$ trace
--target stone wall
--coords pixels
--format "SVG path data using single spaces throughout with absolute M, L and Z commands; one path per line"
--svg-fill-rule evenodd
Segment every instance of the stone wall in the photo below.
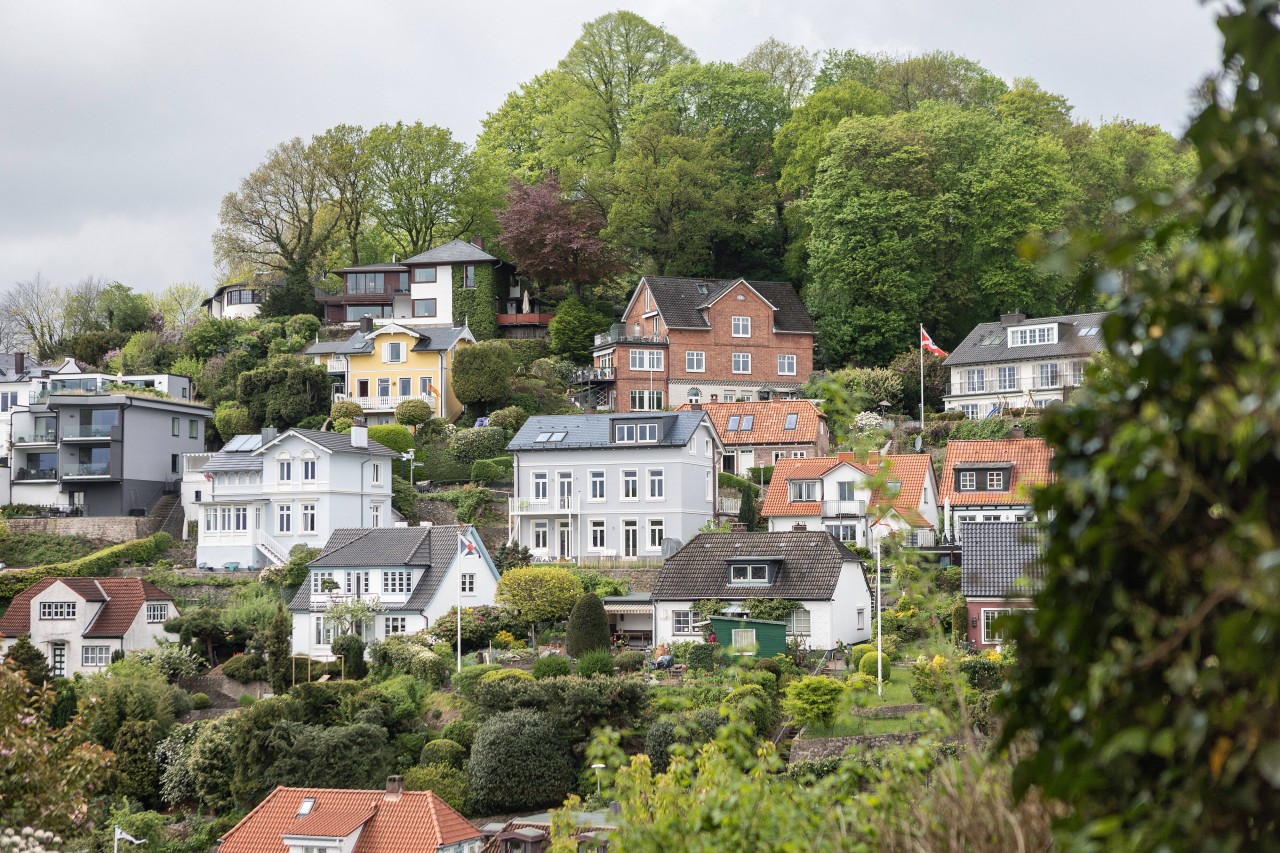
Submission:
M 926 709 L 925 704 L 905 704 L 901 705 L 889 705 L 858 708 L 853 708 L 853 714 L 860 717 L 872 719 L 905 717 L 914 714 L 923 713 Z
M 923 736 L 926 732 L 909 732 L 873 735 L 811 739 L 805 739 L 803 730 L 792 744 L 788 762 L 792 764 L 840 757 L 850 748 L 863 752 L 891 746 L 906 745 L 914 742 Z
M 594 563 L 583 567 L 609 577 L 627 581 L 634 592 L 651 592 L 656 582 L 660 567 L 642 565 L 626 563 L 596 565 Z
M 149 517 L 134 517 L 105 516 L 101 517 L 37 518 L 17 518 L 6 520 L 12 532 L 41 532 L 57 536 L 83 536 L 89 539 L 114 543 L 125 542 L 150 536 L 158 530 L 162 519 Z

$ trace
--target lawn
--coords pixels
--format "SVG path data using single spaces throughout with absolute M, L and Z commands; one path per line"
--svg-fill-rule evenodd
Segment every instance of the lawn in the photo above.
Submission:
M 912 697 L 909 686 L 910 672 L 896 668 L 893 673 L 893 679 L 883 683 L 883 696 L 878 695 L 874 689 L 869 693 L 863 695 L 867 697 L 866 705 L 870 706 L 891 705 L 913 704 L 917 701 Z

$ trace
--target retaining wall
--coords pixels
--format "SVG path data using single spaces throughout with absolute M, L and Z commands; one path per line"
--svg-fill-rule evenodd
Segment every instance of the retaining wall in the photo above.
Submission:
M 35 518 L 13 518 L 6 521 L 12 532 L 41 532 L 57 536 L 82 536 L 94 540 L 118 543 L 144 538 L 158 532 L 162 519 L 149 517 L 132 517 L 104 516 L 100 517 Z
M 926 732 L 909 732 L 873 735 L 811 739 L 805 739 L 803 731 L 792 743 L 788 763 L 792 764 L 840 757 L 850 748 L 863 752 L 891 746 L 906 745 L 914 742 L 923 736 Z

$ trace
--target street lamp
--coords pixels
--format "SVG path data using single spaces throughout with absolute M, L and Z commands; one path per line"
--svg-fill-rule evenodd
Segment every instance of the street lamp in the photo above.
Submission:
M 607 766 L 602 763 L 595 763 L 590 766 L 595 771 L 597 779 L 597 793 L 598 797 L 602 796 L 601 789 L 601 771 Z

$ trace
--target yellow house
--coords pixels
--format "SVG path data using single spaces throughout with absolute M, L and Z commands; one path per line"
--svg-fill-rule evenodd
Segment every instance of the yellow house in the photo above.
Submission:
M 422 326 L 410 328 L 391 323 L 374 328 L 368 317 L 361 328 L 346 341 L 317 343 L 306 351 L 317 363 L 326 366 L 332 380 L 333 402 L 348 400 L 360 404 L 370 425 L 393 423 L 396 406 L 405 400 L 419 399 L 428 403 L 436 417 L 452 420 L 462 412 L 462 406 L 452 389 L 452 357 L 459 347 L 476 343 L 468 327 Z

